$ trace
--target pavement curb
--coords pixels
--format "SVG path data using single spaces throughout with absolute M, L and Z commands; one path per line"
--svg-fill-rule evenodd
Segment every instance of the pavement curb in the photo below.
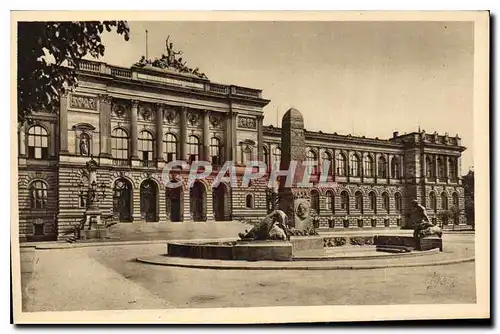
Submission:
M 313 261 L 302 261 L 303 264 L 305 262 L 309 265 L 299 265 L 298 261 L 289 261 L 277 262 L 276 264 L 264 266 L 259 266 L 249 265 L 242 261 L 233 261 L 238 263 L 232 264 L 228 263 L 223 265 L 219 264 L 179 263 L 164 261 L 169 258 L 162 255 L 158 255 L 154 257 L 137 258 L 136 261 L 147 264 L 154 265 L 200 269 L 242 270 L 354 270 L 377 269 L 396 268 L 419 267 L 446 265 L 475 261 L 475 257 L 470 257 L 458 259 L 419 263 L 397 264 L 375 265 L 333 265 L 316 262 L 314 266 L 310 263 Z M 163 257 L 163 261 L 155 260 L 160 258 L 160 256 Z M 202 260 L 206 262 L 211 260 Z M 332 261 L 324 261 L 328 262 Z

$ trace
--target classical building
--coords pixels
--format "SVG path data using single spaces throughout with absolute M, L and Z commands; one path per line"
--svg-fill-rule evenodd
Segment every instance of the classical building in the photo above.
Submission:
M 102 211 L 113 215 L 119 223 L 152 222 L 220 221 L 263 217 L 270 208 L 266 179 L 253 181 L 249 187 L 232 187 L 224 182 L 213 189 L 212 182 L 223 162 L 231 160 L 241 167 L 249 160 L 266 161 L 270 167 L 280 161 L 281 129 L 263 125 L 263 109 L 270 101 L 263 98 L 261 90 L 212 82 L 204 76 L 148 66 L 117 67 L 98 62 L 85 61 L 80 64 L 78 87 L 60 99 L 59 114 L 39 112 L 33 115 L 29 122 L 19 127 L 19 224 L 20 240 L 47 240 L 62 239 L 82 218 L 86 206 L 83 187 L 85 175 L 82 169 L 91 158 L 98 163 L 97 187 L 105 198 L 98 204 Z M 343 228 L 404 227 L 412 198 L 416 198 L 428 207 L 431 219 L 437 219 L 439 211 L 455 206 L 464 208 L 464 193 L 459 174 L 461 153 L 464 149 L 459 138 L 421 132 L 402 135 L 395 134 L 388 140 L 306 131 L 307 160 L 320 162 L 326 159 L 332 162 L 326 178 L 335 184 L 327 188 L 315 186 L 309 191 L 318 227 Z M 171 189 L 164 186 L 162 171 L 166 163 L 178 159 L 187 161 L 208 160 L 215 166 L 213 176 L 197 182 L 189 189 L 184 178 L 182 187 Z M 177 169 L 169 177 L 177 178 L 187 172 Z M 311 179 L 317 180 L 321 171 L 316 168 Z M 461 216 L 457 221 L 444 223 L 466 224 Z M 237 167 L 239 178 L 245 169 Z

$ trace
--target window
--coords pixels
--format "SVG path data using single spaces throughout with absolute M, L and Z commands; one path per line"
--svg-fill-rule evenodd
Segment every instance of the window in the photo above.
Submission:
M 310 192 L 311 198 L 311 207 L 314 211 L 315 209 L 316 214 L 319 214 L 320 212 L 319 193 L 317 190 L 311 190 L 311 194 Z
M 376 213 L 377 206 L 377 202 L 376 195 L 373 191 L 369 193 L 370 209 L 371 210 L 375 213 Z
M 377 226 L 377 222 L 376 219 L 372 218 L 371 221 L 371 225 L 372 227 L 376 227 Z
M 350 175 L 355 177 L 359 177 L 360 175 L 360 164 L 359 157 L 355 154 L 354 153 L 351 157 L 350 170 Z
M 175 135 L 171 133 L 166 133 L 165 136 L 165 157 L 166 162 L 171 162 L 177 160 L 177 149 L 178 145 L 177 143 L 177 139 Z
M 246 195 L 246 199 L 245 204 L 246 202 L 246 208 L 254 208 L 254 204 L 253 197 L 251 194 L 247 194 L 249 195 Z
M 457 178 L 458 173 L 457 172 L 457 163 L 455 158 L 449 158 L 449 178 L 453 180 Z
M 389 227 L 390 226 L 389 219 L 385 218 L 387 219 L 384 219 L 384 225 L 385 227 Z
M 453 206 L 457 208 L 459 208 L 459 198 L 457 193 L 455 191 L 452 195 Z
M 347 173 L 346 158 L 344 154 L 340 153 L 337 156 L 337 161 L 336 165 L 337 169 L 337 175 L 341 176 L 345 176 Z
M 398 227 L 401 226 L 401 219 L 399 218 L 396 219 L 396 224 Z
M 41 223 L 35 222 L 37 223 L 33 223 L 34 231 L 33 231 L 34 236 L 41 236 L 45 235 L 45 231 L 44 224 L 42 221 Z
M 382 195 L 382 200 L 383 208 L 384 212 L 389 213 L 390 209 L 389 202 L 389 196 L 385 191 Z
M 357 224 L 359 228 L 363 228 L 363 219 L 357 219 Z
M 129 156 L 128 146 L 129 142 L 129 138 L 127 132 L 121 128 L 117 128 L 112 131 L 111 137 L 112 143 L 111 142 L 112 148 L 111 147 L 113 159 L 124 160 L 128 160 Z
M 277 146 L 274 150 L 273 155 L 273 165 L 275 170 L 279 170 L 280 166 L 281 158 L 281 149 L 278 147 Z
M 332 161 L 331 155 L 327 152 L 324 152 L 323 155 L 322 159 L 323 161 L 323 165 L 321 166 L 321 170 L 326 169 L 327 176 L 328 175 L 332 175 L 333 170 Z M 326 168 L 327 166 L 327 170 Z
M 373 177 L 374 175 L 374 165 L 373 158 L 369 155 L 367 155 L 364 160 L 364 176 L 367 177 Z
M 340 195 L 341 199 L 341 209 L 344 210 L 349 211 L 349 197 L 347 192 L 346 191 L 342 191 Z
M 378 160 L 378 177 L 382 178 L 386 178 L 387 176 L 387 172 L 386 159 L 382 156 L 380 156 Z
M 431 178 L 435 177 L 434 174 L 434 164 L 431 158 L 432 157 L 426 156 L 425 161 L 426 166 L 426 170 L 425 173 L 426 177 Z
M 210 151 L 211 161 L 212 165 L 216 166 L 220 166 L 221 164 L 221 144 L 219 139 L 215 137 L 212 137 L 210 141 Z
M 139 133 L 138 142 L 138 149 L 141 160 L 146 161 L 152 161 L 153 159 L 153 154 L 154 140 L 152 134 L 148 131 L 142 131 Z
M 434 192 L 430 192 L 429 196 L 430 208 L 432 211 L 436 212 L 437 208 L 437 200 L 436 196 Z
M 189 163 L 199 160 L 199 140 L 196 136 L 192 135 L 191 134 L 188 138 L 188 159 Z
M 400 162 L 398 157 L 393 157 L 391 161 L 391 177 L 394 178 L 400 178 Z
M 306 161 L 308 170 L 310 175 L 318 174 L 317 173 L 317 157 L 315 152 L 311 150 L 309 150 L 306 155 Z
M 349 228 L 349 220 L 347 219 L 343 219 L 343 227 L 345 228 Z
M 28 133 L 28 158 L 35 159 L 48 159 L 48 135 L 46 130 L 40 126 L 36 125 L 29 128 Z
M 402 198 L 400 193 L 398 192 L 394 194 L 395 200 L 395 208 L 397 212 L 401 212 L 402 208 Z
M 440 156 L 439 158 L 437 158 L 438 173 L 438 177 L 439 179 L 443 179 L 445 176 L 445 168 L 443 158 L 442 160 Z
M 441 209 L 446 210 L 448 210 L 448 199 L 447 194 L 443 192 L 441 195 Z
M 363 213 L 363 197 L 361 192 L 359 191 L 358 190 L 355 194 L 355 209 Z
M 45 182 L 41 181 L 35 181 L 30 184 L 31 207 L 33 209 L 45 209 L 47 206 L 47 185 Z
M 332 191 L 328 191 L 326 194 L 326 206 L 328 211 L 332 213 L 334 213 L 334 194 Z

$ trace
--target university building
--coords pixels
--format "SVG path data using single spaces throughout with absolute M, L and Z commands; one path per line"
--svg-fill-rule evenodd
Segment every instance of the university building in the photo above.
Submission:
M 254 180 L 249 187 L 235 187 L 222 183 L 213 189 L 212 181 L 225 161 L 235 161 L 240 179 L 246 162 L 252 160 L 265 161 L 269 167 L 279 165 L 281 154 L 281 128 L 263 125 L 263 109 L 270 101 L 264 98 L 261 90 L 212 82 L 205 77 L 147 66 L 118 67 L 99 62 L 86 61 L 79 64 L 79 86 L 60 99 L 59 114 L 39 112 L 18 129 L 19 199 L 19 240 L 48 240 L 63 239 L 83 217 L 86 205 L 84 193 L 87 176 L 84 172 L 85 164 L 92 159 L 98 164 L 97 188 L 101 198 L 99 208 L 121 223 L 153 222 L 166 223 L 196 221 L 255 220 L 264 217 L 271 207 L 266 180 Z M 460 175 L 460 155 L 464 150 L 459 137 L 421 131 L 402 135 L 395 132 L 389 139 L 369 138 L 310 131 L 305 130 L 306 161 L 331 161 L 328 172 L 315 167 L 311 180 L 315 184 L 323 171 L 334 185 L 327 187 L 315 186 L 308 190 L 317 227 L 338 229 L 351 228 L 405 227 L 412 200 L 416 198 L 427 207 L 431 219 L 446 225 L 465 224 L 465 215 L 461 214 L 449 221 L 438 214 L 453 207 L 464 208 L 464 192 Z M 192 188 L 187 188 L 186 171 L 174 169 L 170 177 L 183 183 L 181 187 L 171 189 L 164 186 L 162 171 L 167 162 L 174 160 L 207 160 L 213 164 L 213 176 L 196 182 Z

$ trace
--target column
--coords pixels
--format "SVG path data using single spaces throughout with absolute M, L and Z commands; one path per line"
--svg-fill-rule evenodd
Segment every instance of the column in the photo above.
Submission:
M 237 154 L 238 154 L 237 149 L 237 117 L 238 113 L 237 112 L 233 112 L 231 113 L 232 117 L 231 138 L 232 154 L 231 152 L 233 160 L 236 160 Z
M 59 121 L 59 152 L 63 154 L 65 153 L 68 154 L 68 127 L 67 112 L 68 100 L 68 96 L 69 95 L 65 94 L 60 96 L 60 100 Z
M 156 127 L 156 138 L 155 157 L 156 161 L 163 161 L 163 117 L 164 107 L 163 105 L 159 103 L 155 105 L 156 109 L 155 121 Z
M 444 176 L 446 180 L 447 183 L 449 183 L 449 158 L 446 156 L 444 156 L 444 161 L 445 159 L 444 163 L 445 169 L 444 174 L 445 174 Z
M 405 177 L 404 172 L 405 171 L 404 164 L 404 155 L 401 155 L 400 158 L 400 179 L 404 178 Z
M 23 123 L 22 124 L 18 126 L 18 134 L 19 138 L 18 143 L 19 147 L 18 148 L 19 156 L 23 157 L 26 156 L 26 129 L 26 125 L 27 124 Z M 54 130 L 51 137 L 56 137 L 55 132 Z M 55 150 L 55 145 L 54 148 Z
M 51 134 L 50 139 L 51 143 L 50 144 L 50 156 L 52 157 L 56 157 L 57 153 L 56 151 L 57 139 L 55 133 L 56 135 L 56 124 L 54 123 L 50 123 Z M 20 150 L 19 152 L 23 152 L 23 155 L 25 150 L 24 139 L 23 141 L 23 151 Z M 24 130 L 23 132 L 23 138 L 24 136 Z
M 181 107 L 180 112 L 180 149 L 179 160 L 186 160 L 187 156 L 187 124 L 187 107 Z
M 210 112 L 209 110 L 205 110 L 203 114 L 203 142 L 202 159 L 206 160 L 211 162 L 210 155 L 210 137 L 209 122 Z
M 257 118 L 257 129 L 258 131 L 257 142 L 258 147 L 257 148 L 257 155 L 258 161 L 262 161 L 264 160 L 263 153 L 263 120 L 264 116 L 262 115 L 258 115 Z
M 365 170 L 364 161 L 365 153 L 366 152 L 362 151 L 360 153 L 360 174 L 362 184 L 364 181 L 364 175 L 365 173 L 364 168 Z
M 132 104 L 130 117 L 131 119 L 131 158 L 134 159 L 139 159 L 138 154 L 138 134 L 137 123 L 138 111 L 139 101 L 135 100 L 130 101 Z
M 337 174 L 336 167 L 337 153 L 336 149 L 332 149 L 332 169 L 333 173 L 332 177 L 332 181 L 335 182 L 336 178 L 336 172 Z M 338 202 L 337 200 L 336 202 Z
M 100 147 L 99 156 L 106 157 L 111 157 L 111 150 L 110 146 L 111 140 L 110 136 L 111 130 L 110 117 L 111 119 L 111 108 L 112 98 L 108 95 L 103 94 L 99 96 L 99 137 Z
M 389 154 L 386 154 L 386 162 L 387 166 L 386 164 L 387 183 L 390 183 L 391 172 L 390 168 L 391 166 L 390 162 L 390 158 Z
M 422 172 L 421 173 L 421 177 L 427 178 L 426 171 L 427 171 L 426 160 L 426 156 L 427 155 L 423 154 L 421 156 L 421 163 L 422 169 L 421 167 Z
M 224 147 L 225 147 L 225 161 L 231 161 L 233 160 L 232 151 L 232 144 L 231 146 L 232 140 L 232 117 L 230 113 L 226 114 L 225 122 L 226 132 Z
M 437 155 L 435 155 L 433 156 L 434 164 L 434 173 L 435 181 L 439 180 L 438 179 L 438 170 Z

